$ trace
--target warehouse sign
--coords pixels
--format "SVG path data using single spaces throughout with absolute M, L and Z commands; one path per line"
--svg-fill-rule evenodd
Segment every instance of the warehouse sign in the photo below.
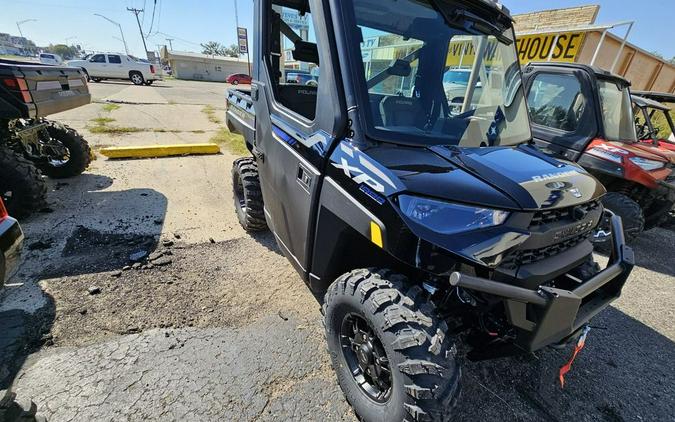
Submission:
M 519 36 L 516 43 L 519 59 L 522 64 L 537 61 L 548 61 L 550 56 L 552 62 L 575 62 L 583 44 L 585 37 L 585 33 L 580 32 L 574 33 L 555 33 L 532 35 Z M 553 55 L 550 54 L 553 49 Z

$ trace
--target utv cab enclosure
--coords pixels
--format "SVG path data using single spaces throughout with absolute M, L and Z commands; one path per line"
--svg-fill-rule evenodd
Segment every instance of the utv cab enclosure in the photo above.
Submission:
M 667 104 L 675 104 L 675 94 L 671 94 L 651 92 L 632 92 L 632 99 L 634 108 L 637 133 L 640 140 L 651 143 L 656 146 L 675 151 L 675 124 L 673 121 L 673 109 Z
M 600 201 L 606 190 L 581 166 L 552 159 L 530 145 L 532 139 L 509 11 L 493 1 L 397 0 L 255 0 L 254 78 L 250 91 L 229 90 L 227 119 L 230 128 L 243 134 L 252 157 L 236 160 L 233 168 L 234 202 L 242 226 L 249 231 L 271 229 L 279 246 L 315 294 L 323 296 L 327 343 L 340 386 L 361 420 L 449 420 L 459 393 L 460 375 L 455 344 L 459 339 L 469 343 L 469 358 L 479 360 L 535 351 L 546 346 L 571 343 L 584 332 L 590 319 L 618 297 L 633 265 L 631 250 L 624 245 L 620 220 L 612 217 L 614 249 L 607 268 L 601 271 L 593 261 L 590 239 L 604 212 Z M 469 76 L 463 92 L 448 99 L 444 87 L 445 74 L 468 68 Z M 288 83 L 283 75 L 292 68 L 316 74 L 320 73 L 316 86 Z
M 609 192 L 603 199 L 605 207 L 620 215 L 623 221 L 626 238 L 631 240 L 637 237 L 643 230 L 655 227 L 662 223 L 675 202 L 675 153 L 657 144 L 640 142 L 637 137 L 629 87 L 630 83 L 621 77 L 600 69 L 578 64 L 550 63 L 534 63 L 525 67 L 524 77 L 535 143 L 547 154 L 577 162 L 602 182 Z

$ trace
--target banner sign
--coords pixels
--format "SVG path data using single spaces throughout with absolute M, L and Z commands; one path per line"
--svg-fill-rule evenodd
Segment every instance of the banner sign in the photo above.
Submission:
M 247 54 L 248 52 L 248 42 L 247 29 L 242 27 L 238 27 L 237 30 L 238 38 L 238 42 L 240 54 Z
M 516 42 L 518 54 L 521 64 L 526 64 L 530 62 L 543 61 L 547 61 L 551 56 L 551 62 L 575 62 L 583 44 L 585 37 L 585 33 L 581 32 L 575 32 L 573 33 L 554 33 L 533 35 L 517 36 L 517 42 Z M 553 49 L 553 55 L 550 54 Z

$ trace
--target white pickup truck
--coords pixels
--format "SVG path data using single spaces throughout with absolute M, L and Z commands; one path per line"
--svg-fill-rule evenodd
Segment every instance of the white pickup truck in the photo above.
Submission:
M 86 60 L 71 60 L 66 63 L 68 66 L 81 68 L 92 82 L 97 82 L 108 79 L 120 79 L 129 80 L 136 85 L 150 85 L 157 80 L 161 80 L 161 77 L 156 68 L 153 64 L 145 63 L 139 61 L 132 57 L 117 53 L 98 53 L 93 55 Z

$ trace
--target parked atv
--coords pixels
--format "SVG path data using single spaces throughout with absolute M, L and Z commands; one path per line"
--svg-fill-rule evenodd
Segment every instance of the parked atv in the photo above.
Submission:
M 91 162 L 91 151 L 87 142 L 73 129 L 53 121 L 45 120 L 45 116 L 81 106 L 91 101 L 84 75 L 76 68 L 47 66 L 0 60 L 0 194 L 12 216 L 22 217 L 45 206 L 46 186 L 41 174 L 56 178 L 66 178 L 81 174 Z
M 665 221 L 675 202 L 675 152 L 654 143 L 640 142 L 637 136 L 629 89 L 630 83 L 621 77 L 599 69 L 579 64 L 551 63 L 534 63 L 525 67 L 524 74 L 535 143 L 547 154 L 577 162 L 602 182 L 609 192 L 602 200 L 604 205 L 622 218 L 626 239 L 631 241 L 638 237 L 642 232 L 658 226 Z M 609 249 L 605 236 L 598 239 L 600 249 Z
M 243 135 L 251 156 L 233 162 L 234 209 L 246 231 L 272 230 L 279 247 L 315 294 L 322 297 L 326 340 L 339 385 L 361 421 L 452 421 L 462 382 L 457 343 L 466 342 L 469 359 L 480 360 L 533 352 L 552 345 L 583 347 L 591 319 L 618 297 L 633 267 L 632 250 L 625 245 L 620 219 L 602 208 L 603 186 L 581 166 L 542 154 L 533 145 L 511 18 L 505 6 L 490 0 L 255 0 L 254 80 L 250 91 L 229 89 L 227 125 Z M 292 59 L 306 69 L 321 67 L 317 87 L 285 82 L 282 37 L 293 43 Z M 592 238 L 604 215 L 612 225 L 612 255 L 604 270 L 593 261 Z M 470 50 L 460 62 L 470 68 L 463 94 L 447 99 L 444 82 L 449 63 L 460 64 L 459 53 Z M 315 27 L 301 35 L 292 30 L 299 18 Z M 376 35 L 387 41 L 374 50 Z M 566 366 L 557 375 L 564 382 Z

